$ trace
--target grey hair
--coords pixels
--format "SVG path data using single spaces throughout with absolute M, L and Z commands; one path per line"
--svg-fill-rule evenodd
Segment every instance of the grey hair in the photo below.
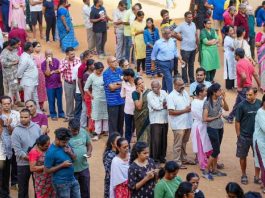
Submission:
M 239 9 L 246 9 L 246 4 L 242 3 L 239 5 Z
M 167 31 L 171 29 L 169 27 L 165 27 L 161 29 L 162 34 L 163 34 Z
M 183 81 L 182 77 L 180 75 L 176 77 L 175 76 L 173 83 L 174 81 L 174 84 L 180 81 Z
M 229 9 L 229 11 L 236 11 L 236 7 L 234 6 L 230 6 Z

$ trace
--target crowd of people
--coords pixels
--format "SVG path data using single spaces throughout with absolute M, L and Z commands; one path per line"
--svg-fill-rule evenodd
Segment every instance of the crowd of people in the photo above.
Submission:
M 255 12 L 247 0 L 196 0 L 191 2 L 190 10 L 184 13 L 184 22 L 177 24 L 169 16 L 169 10 L 161 10 L 162 19 L 160 27 L 156 27 L 153 18 L 147 18 L 140 3 L 132 5 L 130 1 L 119 1 L 117 9 L 109 16 L 103 5 L 103 0 L 94 0 L 93 4 L 88 0 L 84 0 L 83 15 L 87 36 L 87 49 L 78 57 L 75 52 L 78 42 L 75 37 L 67 0 L 26 1 L 10 0 L 8 14 L 4 4 L 2 4 L 2 12 L 4 23 L 3 31 L 7 39 L 2 38 L 0 61 L 1 65 L 1 75 L 0 156 L 0 196 L 4 198 L 10 197 L 10 180 L 12 189 L 18 189 L 18 198 L 29 198 L 29 178 L 33 176 L 34 193 L 37 198 L 55 197 L 90 198 L 90 172 L 87 160 L 92 156 L 92 141 L 102 141 L 102 136 L 108 136 L 103 158 L 105 172 L 104 187 L 104 198 L 137 197 L 174 198 L 204 198 L 204 194 L 198 187 L 200 177 L 198 173 L 190 172 L 184 180 L 178 174 L 179 170 L 188 169 L 190 165 L 199 165 L 202 177 L 210 181 L 217 177 L 230 177 L 222 170 L 226 166 L 220 162 L 220 157 L 225 121 L 230 124 L 234 123 L 237 140 L 236 156 L 239 160 L 241 171 L 241 184 L 246 185 L 250 182 L 247 173 L 247 157 L 251 146 L 254 153 L 255 170 L 254 183 L 262 186 L 262 193 L 265 193 L 265 94 L 260 101 L 257 93 L 265 91 L 265 1 Z M 40 36 L 42 40 L 42 14 L 46 21 L 46 41 L 50 42 L 49 36 L 52 31 L 53 41 L 60 40 L 60 47 L 66 57 L 59 61 L 50 49 L 42 51 L 40 42 L 36 41 L 36 25 L 39 24 Z M 226 187 L 227 197 L 261 197 L 260 193 L 250 192 L 245 194 L 237 183 L 230 182 Z M 49 116 L 52 123 L 62 119 L 68 123 L 68 128 L 58 128 L 54 131 L 55 140 L 50 142 L 50 131 L 44 103 L 48 101 Z M 113 22 L 116 40 L 115 56 L 108 55 L 105 50 L 109 28 L 109 22 Z M 224 52 L 224 69 L 225 89 L 216 81 L 215 76 L 221 66 L 219 48 L 223 45 Z M 238 90 L 235 103 L 230 113 L 225 90 Z M 173 134 L 173 159 L 167 157 L 168 137 L 169 128 Z M 186 146 L 191 137 L 194 156 L 187 156 Z M 33 36 L 31 43 L 26 29 L 27 25 L 32 28 Z M 194 65 L 197 52 L 200 66 L 196 71 Z M 261 31 L 255 34 L 255 18 Z M 149 87 L 145 82 L 145 76 L 152 79 Z M 63 108 L 63 91 L 65 95 L 65 108 Z M 176 43 L 180 41 L 180 53 Z M 107 65 L 103 64 L 103 59 L 107 60 Z M 14 107 L 22 109 L 17 111 Z M 257 87 L 253 82 L 254 77 Z M 24 13 L 26 9 L 26 19 Z

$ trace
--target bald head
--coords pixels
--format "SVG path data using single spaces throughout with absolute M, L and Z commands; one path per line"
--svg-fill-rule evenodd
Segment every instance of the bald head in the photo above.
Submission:
M 156 94 L 160 94 L 160 92 L 161 86 L 159 81 L 157 80 L 153 80 L 151 83 L 151 87 L 153 92 Z
M 184 82 L 182 78 L 180 77 L 178 77 L 174 79 L 174 86 L 175 90 L 179 92 L 180 93 L 185 89 Z
M 53 53 L 51 49 L 46 49 L 45 51 L 45 55 L 46 57 L 49 56 L 53 56 Z
M 117 66 L 117 60 L 114 56 L 110 56 L 107 58 L 107 62 L 109 66 L 111 69 L 115 69 Z

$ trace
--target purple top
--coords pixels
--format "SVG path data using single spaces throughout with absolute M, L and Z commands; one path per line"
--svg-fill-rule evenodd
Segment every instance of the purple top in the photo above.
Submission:
M 45 114 L 37 113 L 37 114 L 36 116 L 31 118 L 31 121 L 37 124 L 38 125 L 40 126 L 38 127 L 44 126 L 48 126 L 48 119 L 46 115 Z
M 49 89 L 57 88 L 62 87 L 61 76 L 60 78 L 60 73 L 54 73 L 49 77 L 45 75 L 46 88 Z M 50 65 L 50 71 L 53 71 L 59 69 L 60 63 L 58 59 L 54 58 L 52 60 L 52 66 L 50 63 L 49 67 Z M 41 66 L 41 70 L 42 70 L 44 74 L 46 70 L 46 60 L 42 62 Z

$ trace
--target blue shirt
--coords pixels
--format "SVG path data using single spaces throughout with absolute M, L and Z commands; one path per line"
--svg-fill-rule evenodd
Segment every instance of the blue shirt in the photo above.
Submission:
M 117 67 L 114 71 L 109 68 L 105 70 L 103 74 L 104 88 L 106 96 L 107 104 L 109 106 L 116 106 L 121 105 L 125 103 L 125 100 L 120 96 L 121 88 L 117 89 L 116 89 L 113 91 L 110 90 L 109 85 L 113 83 L 121 83 L 122 81 L 123 72 L 121 68 Z
M 224 6 L 226 0 L 208 0 L 208 4 L 212 5 L 214 6 L 213 13 L 213 19 L 216 20 L 223 20 Z
M 67 160 L 73 162 L 70 156 L 66 153 L 65 154 L 64 148 L 56 146 L 53 142 L 49 148 L 46 153 L 45 158 L 44 166 L 49 169 L 58 165 L 62 163 Z M 55 184 L 62 184 L 74 181 L 75 180 L 74 175 L 74 169 L 73 165 L 71 166 L 66 168 L 62 168 L 52 174 L 52 182 Z
M 152 60 L 167 61 L 172 60 L 176 57 L 178 57 L 177 49 L 176 44 L 176 43 L 171 37 L 167 42 L 164 38 L 160 38 L 155 44 L 152 51 L 151 58 Z
M 45 16 L 48 17 L 55 17 L 54 4 L 54 2 L 52 1 L 48 2 L 50 1 L 44 1 L 43 3 L 43 7 L 45 7 Z
M 262 26 L 262 22 L 263 24 L 265 21 L 265 9 L 264 8 L 260 8 L 257 12 L 256 17 L 256 22 L 258 27 L 261 27 Z

